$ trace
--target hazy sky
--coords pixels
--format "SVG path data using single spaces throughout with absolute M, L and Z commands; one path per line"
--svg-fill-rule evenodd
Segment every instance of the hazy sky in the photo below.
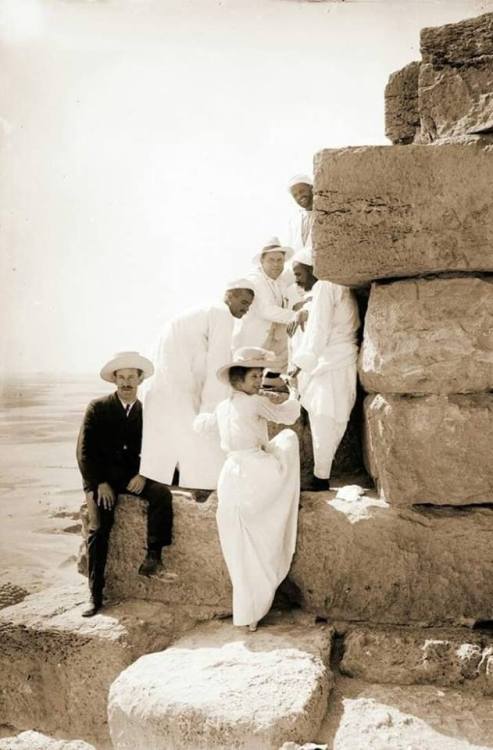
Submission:
M 301 2 L 285 0 L 0 0 L 0 271 L 1 369 L 92 372 L 115 351 L 125 349 L 147 350 L 166 318 L 189 307 L 215 300 L 220 295 L 224 280 L 247 272 L 251 256 L 272 233 L 284 238 L 291 203 L 284 185 L 292 174 L 311 170 L 312 155 L 320 148 L 384 143 L 383 90 L 389 74 L 419 56 L 419 31 L 422 26 L 439 25 L 493 10 L 493 0 L 347 0 L 343 2 Z

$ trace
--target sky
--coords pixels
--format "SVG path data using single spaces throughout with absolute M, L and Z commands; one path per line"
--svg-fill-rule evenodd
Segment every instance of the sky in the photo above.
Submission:
M 313 155 L 322 148 L 389 143 L 384 136 L 384 88 L 390 74 L 419 56 L 419 30 L 424 26 L 442 25 L 493 10 L 493 0 L 348 0 L 344 2 L 285 0 L 0 0 L 0 375 L 18 372 L 90 373 L 98 370 L 113 352 L 132 349 L 147 353 L 167 320 L 185 310 L 220 300 L 225 281 L 246 274 L 251 258 L 272 234 L 285 241 L 292 203 L 285 185 L 293 174 L 311 172 Z

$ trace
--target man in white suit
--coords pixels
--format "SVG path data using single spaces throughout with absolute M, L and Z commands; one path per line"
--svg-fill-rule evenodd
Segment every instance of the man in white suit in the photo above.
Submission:
M 154 359 L 155 371 L 144 397 L 144 409 L 141 469 L 145 476 L 165 484 L 172 484 L 176 469 L 179 473 L 180 487 L 214 490 L 225 456 L 218 441 L 208 436 L 199 435 L 193 431 L 193 420 L 200 412 L 211 412 L 220 401 L 227 397 L 229 389 L 216 378 L 216 371 L 232 355 L 235 322 L 246 314 L 254 298 L 254 285 L 246 278 L 228 284 L 223 303 L 185 313 L 170 321 L 160 339 Z

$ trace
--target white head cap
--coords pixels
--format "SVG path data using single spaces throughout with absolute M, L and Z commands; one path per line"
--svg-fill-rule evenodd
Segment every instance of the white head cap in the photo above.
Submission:
M 313 186 L 313 182 L 312 178 L 305 174 L 299 174 L 294 176 L 289 180 L 288 185 L 288 191 L 294 186 L 298 184 L 305 184 Z
M 295 254 L 292 259 L 292 263 L 298 263 L 310 266 L 313 266 L 313 262 L 311 250 L 311 247 L 303 247 L 302 249 L 298 250 Z
M 255 292 L 255 288 L 253 282 L 245 278 L 240 278 L 228 282 L 225 289 L 227 291 L 238 289 L 247 289 Z

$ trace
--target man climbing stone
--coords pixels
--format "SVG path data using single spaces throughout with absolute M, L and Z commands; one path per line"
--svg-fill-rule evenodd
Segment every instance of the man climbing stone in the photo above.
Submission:
M 137 397 L 138 387 L 143 380 L 153 374 L 154 369 L 151 361 L 134 352 L 122 352 L 109 361 L 101 370 L 100 375 L 103 380 L 116 384 L 116 391 L 110 395 L 92 401 L 87 408 L 77 444 L 77 461 L 82 475 L 89 519 L 89 532 L 87 541 L 89 586 L 91 597 L 90 606 L 82 614 L 86 617 L 92 617 L 101 609 L 103 600 L 104 576 L 110 534 L 119 493 L 129 493 L 146 499 L 148 503 L 147 555 L 139 570 L 141 575 L 153 575 L 162 564 L 161 553 L 162 547 L 171 544 L 172 524 L 172 512 L 171 493 L 167 486 L 145 478 L 139 472 L 142 432 L 142 406 Z

